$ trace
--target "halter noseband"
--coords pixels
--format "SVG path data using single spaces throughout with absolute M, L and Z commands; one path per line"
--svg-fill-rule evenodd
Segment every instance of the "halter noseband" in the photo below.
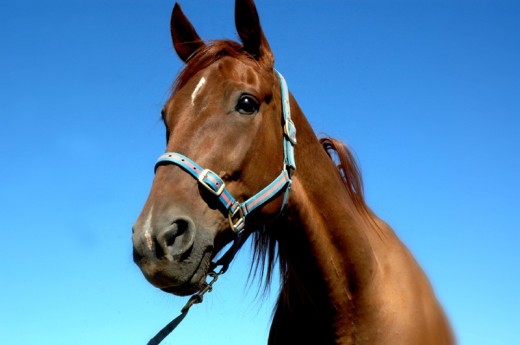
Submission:
M 155 165 L 155 171 L 160 165 L 170 164 L 174 164 L 178 166 L 197 180 L 204 188 L 217 197 L 221 204 L 228 213 L 228 219 L 230 227 L 239 236 L 245 229 L 245 220 L 247 215 L 257 208 L 267 203 L 280 192 L 285 189 L 283 201 L 280 212 L 282 211 L 287 201 L 292 182 L 291 178 L 293 173 L 296 168 L 294 156 L 294 146 L 296 143 L 296 129 L 291 119 L 289 96 L 287 85 L 285 80 L 281 74 L 275 70 L 278 76 L 280 84 L 282 99 L 283 129 L 284 166 L 281 173 L 272 182 L 259 192 L 245 201 L 241 202 L 237 201 L 231 194 L 226 187 L 225 183 L 219 175 L 209 169 L 205 169 L 189 158 L 179 153 L 173 152 L 167 152 L 160 156 Z

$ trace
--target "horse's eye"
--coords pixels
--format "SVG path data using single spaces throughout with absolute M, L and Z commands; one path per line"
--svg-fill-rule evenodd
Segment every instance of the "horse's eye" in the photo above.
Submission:
M 235 110 L 241 114 L 248 115 L 250 115 L 255 113 L 259 110 L 259 106 L 258 102 L 253 96 L 249 95 L 242 95 L 238 101 L 237 106 L 236 104 Z

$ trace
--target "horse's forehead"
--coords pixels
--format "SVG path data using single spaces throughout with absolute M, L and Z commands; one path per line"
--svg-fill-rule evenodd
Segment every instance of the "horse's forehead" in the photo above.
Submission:
M 225 57 L 220 59 L 210 66 L 209 67 L 207 73 L 202 74 L 210 85 L 212 82 L 216 83 L 223 82 L 226 84 L 233 84 L 246 85 L 256 89 L 259 92 L 265 92 L 272 88 L 272 81 L 267 71 L 259 67 L 255 62 L 231 57 Z M 200 80 L 200 76 L 196 79 Z
M 252 94 L 260 100 L 272 97 L 275 88 L 274 78 L 274 74 L 262 68 L 254 60 L 241 59 L 229 56 L 225 56 L 195 73 L 184 86 L 173 93 L 165 106 L 165 108 L 168 114 L 177 114 L 194 111 L 198 112 L 202 109 L 212 109 L 220 104 L 225 104 L 227 99 L 239 91 Z M 168 126 L 169 121 L 166 121 Z

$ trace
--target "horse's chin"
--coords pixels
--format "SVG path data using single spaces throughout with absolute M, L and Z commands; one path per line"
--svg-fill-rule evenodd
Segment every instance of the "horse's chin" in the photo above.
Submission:
M 211 263 L 212 251 L 207 249 L 200 257 L 192 258 L 188 257 L 180 262 L 167 262 L 161 269 L 153 271 L 153 274 L 147 274 L 143 271 L 148 281 L 155 286 L 165 292 L 180 296 L 184 296 L 193 294 L 203 288 L 206 283 L 206 279 Z
M 171 287 L 165 288 L 161 288 L 162 291 L 178 296 L 187 296 L 192 295 L 201 290 L 204 286 L 204 280 L 197 283 L 190 282 L 186 283 L 186 285 Z
M 206 277 L 208 273 L 208 268 L 202 269 L 197 270 L 193 276 L 188 280 L 184 283 L 179 285 L 174 285 L 167 287 L 162 287 L 161 290 L 165 292 L 170 293 L 177 296 L 184 296 L 191 295 L 199 291 L 205 286 L 206 282 Z

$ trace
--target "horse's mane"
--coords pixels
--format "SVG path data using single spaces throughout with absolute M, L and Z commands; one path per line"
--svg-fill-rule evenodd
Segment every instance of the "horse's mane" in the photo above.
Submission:
M 325 137 L 318 140 L 336 167 L 341 178 L 346 191 L 360 215 L 370 218 L 370 212 L 365 200 L 363 192 L 363 183 L 361 175 L 355 159 L 352 153 L 345 144 L 338 140 L 329 137 Z M 286 259 L 277 250 L 277 246 L 276 235 L 270 231 L 269 226 L 266 226 L 253 232 L 254 239 L 252 244 L 253 248 L 253 262 L 250 274 L 254 279 L 258 273 L 261 282 L 264 279 L 264 293 L 268 290 L 275 271 L 275 265 L 278 258 L 282 284 L 287 281 L 290 274 Z
M 368 208 L 366 204 L 364 196 L 362 176 L 352 153 L 344 143 L 336 139 L 328 137 L 324 137 L 319 140 L 321 144 L 333 162 L 335 162 L 339 173 L 342 179 L 347 192 L 353 202 L 355 207 L 360 213 L 365 214 L 368 212 Z

